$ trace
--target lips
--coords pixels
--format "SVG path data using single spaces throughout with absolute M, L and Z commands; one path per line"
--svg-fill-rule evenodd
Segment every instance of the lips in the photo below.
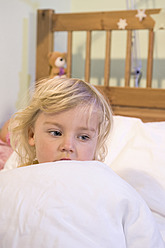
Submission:
M 69 158 L 61 158 L 63 159 L 59 159 L 62 160 L 72 160 Z

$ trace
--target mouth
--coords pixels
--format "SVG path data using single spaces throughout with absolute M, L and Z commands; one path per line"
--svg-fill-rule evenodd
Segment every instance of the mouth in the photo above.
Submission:
M 60 159 L 61 161 L 66 160 L 72 160 L 69 158 L 64 158 Z

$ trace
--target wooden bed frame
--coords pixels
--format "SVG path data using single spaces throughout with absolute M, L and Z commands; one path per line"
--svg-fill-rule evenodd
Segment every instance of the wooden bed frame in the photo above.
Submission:
M 54 51 L 54 32 L 65 31 L 68 33 L 67 56 L 67 77 L 72 77 L 72 36 L 74 31 L 86 31 L 86 47 L 85 70 L 85 81 L 90 82 L 90 66 L 91 44 L 91 33 L 96 30 L 100 31 L 104 30 L 106 33 L 105 56 L 104 79 L 104 86 L 97 86 L 100 91 L 101 91 L 109 98 L 114 114 L 117 115 L 129 116 L 141 118 L 144 122 L 153 121 L 165 121 L 165 89 L 152 89 L 152 82 L 153 53 L 154 47 L 154 28 L 155 22 L 151 15 L 160 13 L 161 9 L 149 9 L 145 11 L 146 16 L 143 21 L 139 21 L 139 19 L 135 17 L 138 11 L 136 10 L 104 12 L 82 13 L 56 14 L 53 10 L 47 9 L 49 10 L 38 10 L 37 17 L 37 41 L 36 64 L 36 80 L 45 77 L 49 75 L 49 68 L 47 56 L 49 52 Z M 127 41 L 125 65 L 125 87 L 113 87 L 109 85 L 110 71 L 111 35 L 113 30 L 119 30 L 118 25 L 117 24 L 120 18 L 127 20 L 127 25 L 125 29 L 127 32 Z M 131 43 L 133 30 L 141 30 L 139 29 L 148 31 L 148 53 L 146 79 L 146 88 L 140 88 L 130 87 L 131 61 Z

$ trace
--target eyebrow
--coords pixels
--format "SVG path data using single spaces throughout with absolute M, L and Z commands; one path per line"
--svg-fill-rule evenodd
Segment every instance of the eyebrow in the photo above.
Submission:
M 92 128 L 80 127 L 77 128 L 84 131 L 87 131 L 96 132 L 96 129 Z
M 87 131 L 96 132 L 96 129 L 92 127 L 90 128 L 81 126 L 77 128 L 79 129 L 77 130 Z M 49 121 L 45 121 L 44 124 L 45 125 L 50 125 L 59 126 L 57 127 L 62 128 L 62 125 L 58 123 Z
M 63 126 L 57 123 L 52 121 L 53 122 L 49 121 L 46 121 L 42 124 L 47 125 L 52 125 L 61 127 Z

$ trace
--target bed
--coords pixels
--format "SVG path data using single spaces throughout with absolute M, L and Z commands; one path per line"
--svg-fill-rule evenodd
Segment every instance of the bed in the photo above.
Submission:
M 132 116 L 140 118 L 144 121 L 158 121 L 165 120 L 165 90 L 152 88 L 153 59 L 154 47 L 154 36 L 156 32 L 154 30 L 155 23 L 153 16 L 158 14 L 162 15 L 163 10 L 159 9 L 150 9 L 145 11 L 146 17 L 141 22 L 136 16 L 137 14 L 137 10 L 105 12 L 85 13 L 61 14 L 57 14 L 52 10 L 38 10 L 37 50 L 36 57 L 36 79 L 38 79 L 49 75 L 49 66 L 47 57 L 49 52 L 53 51 L 54 47 L 54 34 L 65 31 L 68 33 L 67 48 L 67 52 L 68 56 L 67 61 L 67 76 L 71 78 L 73 69 L 72 62 L 72 52 L 74 45 L 72 43 L 74 32 L 86 32 L 85 68 L 84 77 L 85 81 L 92 83 L 90 79 L 92 40 L 92 32 L 97 31 L 106 31 L 106 42 L 101 45 L 105 47 L 104 85 L 97 87 L 106 94 L 110 101 L 114 114 L 128 116 Z M 131 63 L 131 58 L 132 46 L 131 46 L 133 31 L 136 30 L 142 30 L 147 32 L 147 38 L 146 40 L 148 52 L 147 57 L 146 80 L 145 88 L 135 88 L 130 87 Z M 125 75 L 123 75 L 125 79 L 124 87 L 111 87 L 111 80 L 110 70 L 111 60 L 111 43 L 113 32 L 117 31 L 127 31 L 126 53 L 125 62 Z M 120 19 L 127 21 L 127 25 L 124 30 L 120 29 L 117 24 Z M 160 25 L 160 29 L 164 27 Z
M 165 149 L 165 88 L 152 88 L 152 79 L 155 27 L 156 23 L 153 16 L 165 13 L 160 9 L 150 9 L 145 12 L 141 22 L 136 16 L 138 10 L 87 13 L 57 14 L 52 10 L 38 10 L 36 69 L 36 80 L 49 76 L 49 67 L 47 57 L 48 53 L 54 50 L 54 32 L 66 31 L 68 35 L 67 48 L 67 76 L 72 77 L 72 52 L 73 48 L 72 37 L 74 31 L 86 31 L 86 50 L 84 79 L 92 84 L 90 72 L 91 39 L 93 30 L 106 31 L 104 84 L 96 86 L 108 97 L 114 113 L 113 128 L 107 143 L 108 151 L 104 165 L 98 161 L 86 162 L 62 162 L 36 165 L 16 169 L 17 155 L 12 153 L 0 174 L 0 241 L 1 247 L 109 247 L 107 236 L 111 237 L 111 247 L 165 247 L 161 244 L 159 235 L 154 244 L 139 243 L 137 236 L 125 241 L 118 233 L 118 227 L 114 228 L 115 222 L 110 225 L 108 220 L 112 221 L 114 216 L 120 216 L 121 210 L 115 206 L 124 207 L 123 203 L 116 201 L 116 194 L 126 194 L 112 189 L 113 185 L 109 177 L 109 167 L 119 176 L 117 185 L 123 185 L 123 178 L 135 191 L 135 198 L 131 201 L 138 199 L 137 191 L 151 211 L 164 241 L 165 242 Z M 130 83 L 131 67 L 131 48 L 132 32 L 137 29 L 147 30 L 148 36 L 148 51 L 146 79 L 146 87 L 132 87 Z M 127 20 L 125 28 L 127 37 L 124 86 L 111 86 L 110 64 L 111 44 L 112 31 L 119 30 L 118 22 L 120 18 Z M 103 201 L 106 205 L 106 211 L 101 207 Z M 113 203 L 109 204 L 107 198 L 113 199 Z M 164 28 L 161 23 L 160 29 Z M 148 216 L 147 221 L 151 221 Z M 136 245 L 132 240 L 136 240 Z

